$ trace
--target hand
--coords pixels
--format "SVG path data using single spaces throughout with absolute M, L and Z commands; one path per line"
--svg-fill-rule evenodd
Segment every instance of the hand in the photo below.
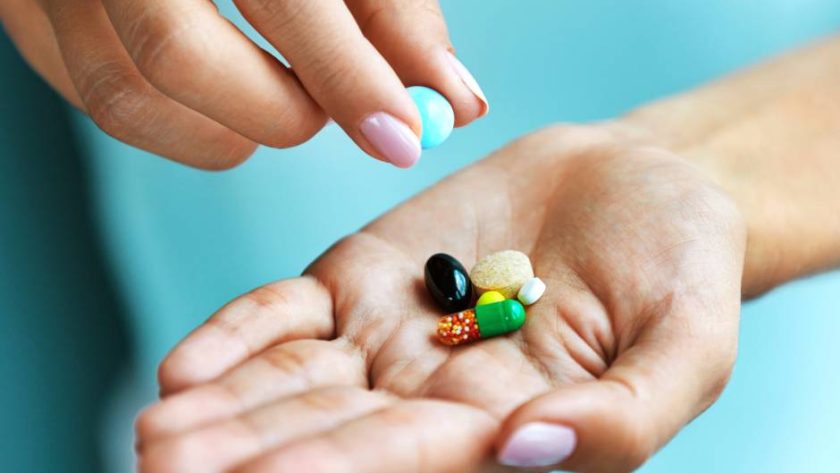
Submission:
M 254 43 L 218 13 L 213 2 L 202 0 L 1 0 L 0 13 L 5 28 L 28 62 L 71 103 L 89 114 L 104 131 L 125 142 L 193 166 L 215 169 L 231 167 L 247 159 L 258 143 L 276 147 L 290 147 L 310 139 L 331 116 L 363 150 L 377 158 L 402 167 L 410 166 L 419 156 L 420 117 L 403 85 L 428 85 L 445 95 L 455 110 L 456 125 L 464 125 L 487 112 L 487 102 L 473 78 L 453 55 L 444 20 L 435 0 L 236 0 L 237 7 L 256 29 L 291 63 L 291 70 Z
M 616 472 L 634 469 L 713 402 L 726 384 L 736 353 L 745 232 L 741 216 L 727 196 L 682 158 L 626 136 L 613 125 L 586 127 L 556 127 L 533 134 L 444 181 L 335 245 L 308 268 L 303 277 L 270 284 L 230 303 L 180 344 L 161 365 L 160 380 L 166 398 L 140 416 L 138 427 L 141 472 L 462 472 L 475 470 L 494 450 L 500 463 L 524 467 L 556 465 L 565 470 Z M 451 350 L 432 339 L 439 313 L 421 282 L 425 258 L 438 251 L 452 253 L 468 267 L 484 254 L 510 248 L 527 252 L 548 289 L 519 332 Z

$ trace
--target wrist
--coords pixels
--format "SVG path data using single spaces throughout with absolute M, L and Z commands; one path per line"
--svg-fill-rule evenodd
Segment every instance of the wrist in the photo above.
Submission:
M 644 106 L 623 117 L 610 126 L 627 130 L 634 140 L 642 140 L 676 154 L 697 167 L 729 194 L 746 221 L 749 240 L 745 262 L 743 287 L 745 296 L 756 295 L 788 280 L 840 265 L 840 214 L 836 203 L 840 200 L 840 169 L 837 165 L 837 154 L 840 147 L 840 108 L 834 106 L 840 99 L 840 90 L 835 79 L 840 71 L 840 37 L 834 37 L 697 89 Z
M 684 128 L 679 128 L 671 116 L 680 117 L 680 111 L 672 108 L 670 103 L 658 103 L 604 124 L 613 133 L 640 146 L 651 146 L 665 149 L 683 159 L 694 167 L 732 199 L 743 218 L 747 229 L 747 244 L 742 282 L 742 295 L 747 298 L 756 296 L 795 276 L 798 268 L 783 256 L 784 238 L 780 238 L 775 213 L 771 207 L 773 200 L 764 198 L 763 184 L 756 167 L 739 165 L 739 159 L 727 159 L 736 156 L 737 150 L 730 150 L 703 135 L 703 127 L 689 121 Z M 682 109 L 686 105 L 682 103 L 677 106 Z

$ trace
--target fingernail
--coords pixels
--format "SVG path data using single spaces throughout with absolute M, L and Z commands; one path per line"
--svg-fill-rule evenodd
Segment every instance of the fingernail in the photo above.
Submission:
M 571 428 L 554 424 L 537 422 L 526 424 L 518 429 L 509 439 L 498 455 L 498 461 L 503 465 L 515 467 L 544 467 L 558 464 L 571 455 L 576 445 L 576 434 Z
M 489 110 L 489 103 L 481 88 L 475 78 L 463 64 L 451 52 L 447 51 L 446 56 L 452 68 L 467 88 L 482 102 L 483 108 L 480 116 L 483 116 L 487 114 Z
M 417 162 L 421 153 L 421 146 L 418 138 L 406 124 L 385 112 L 375 112 L 363 120 L 360 127 L 362 134 L 379 153 L 392 164 L 401 168 L 408 168 Z

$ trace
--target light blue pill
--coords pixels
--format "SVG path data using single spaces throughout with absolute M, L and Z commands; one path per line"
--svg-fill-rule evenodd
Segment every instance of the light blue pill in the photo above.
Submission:
M 411 86 L 407 90 L 419 110 L 422 126 L 421 145 L 423 149 L 433 148 L 444 142 L 452 132 L 454 125 L 454 112 L 451 106 L 444 96 L 431 88 L 420 86 Z

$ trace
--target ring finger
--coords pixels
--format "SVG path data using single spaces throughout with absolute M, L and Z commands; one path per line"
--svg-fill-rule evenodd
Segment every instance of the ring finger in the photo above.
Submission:
M 219 14 L 213 2 L 202 0 L 169 0 L 162 2 L 143 0 L 102 0 L 109 17 L 125 47 L 139 70 L 150 83 L 173 99 L 260 143 L 275 147 L 287 147 L 302 143 L 315 134 L 326 123 L 326 116 L 301 86 L 297 79 L 282 63 L 251 41 L 232 24 Z
M 311 391 L 266 405 L 212 425 L 147 445 L 140 453 L 140 472 L 173 471 L 172 465 L 179 465 L 174 471 L 193 471 L 206 473 L 226 471 L 233 466 L 294 440 L 333 429 L 344 423 L 383 408 L 392 403 L 392 399 L 383 393 L 356 387 L 334 387 Z
M 134 66 L 118 39 L 101 4 L 96 0 L 46 0 L 46 7 L 68 72 L 88 113 L 103 130 L 121 141 L 193 166 L 215 169 L 228 168 L 241 162 L 253 152 L 255 144 L 220 124 L 166 97 L 145 81 Z

